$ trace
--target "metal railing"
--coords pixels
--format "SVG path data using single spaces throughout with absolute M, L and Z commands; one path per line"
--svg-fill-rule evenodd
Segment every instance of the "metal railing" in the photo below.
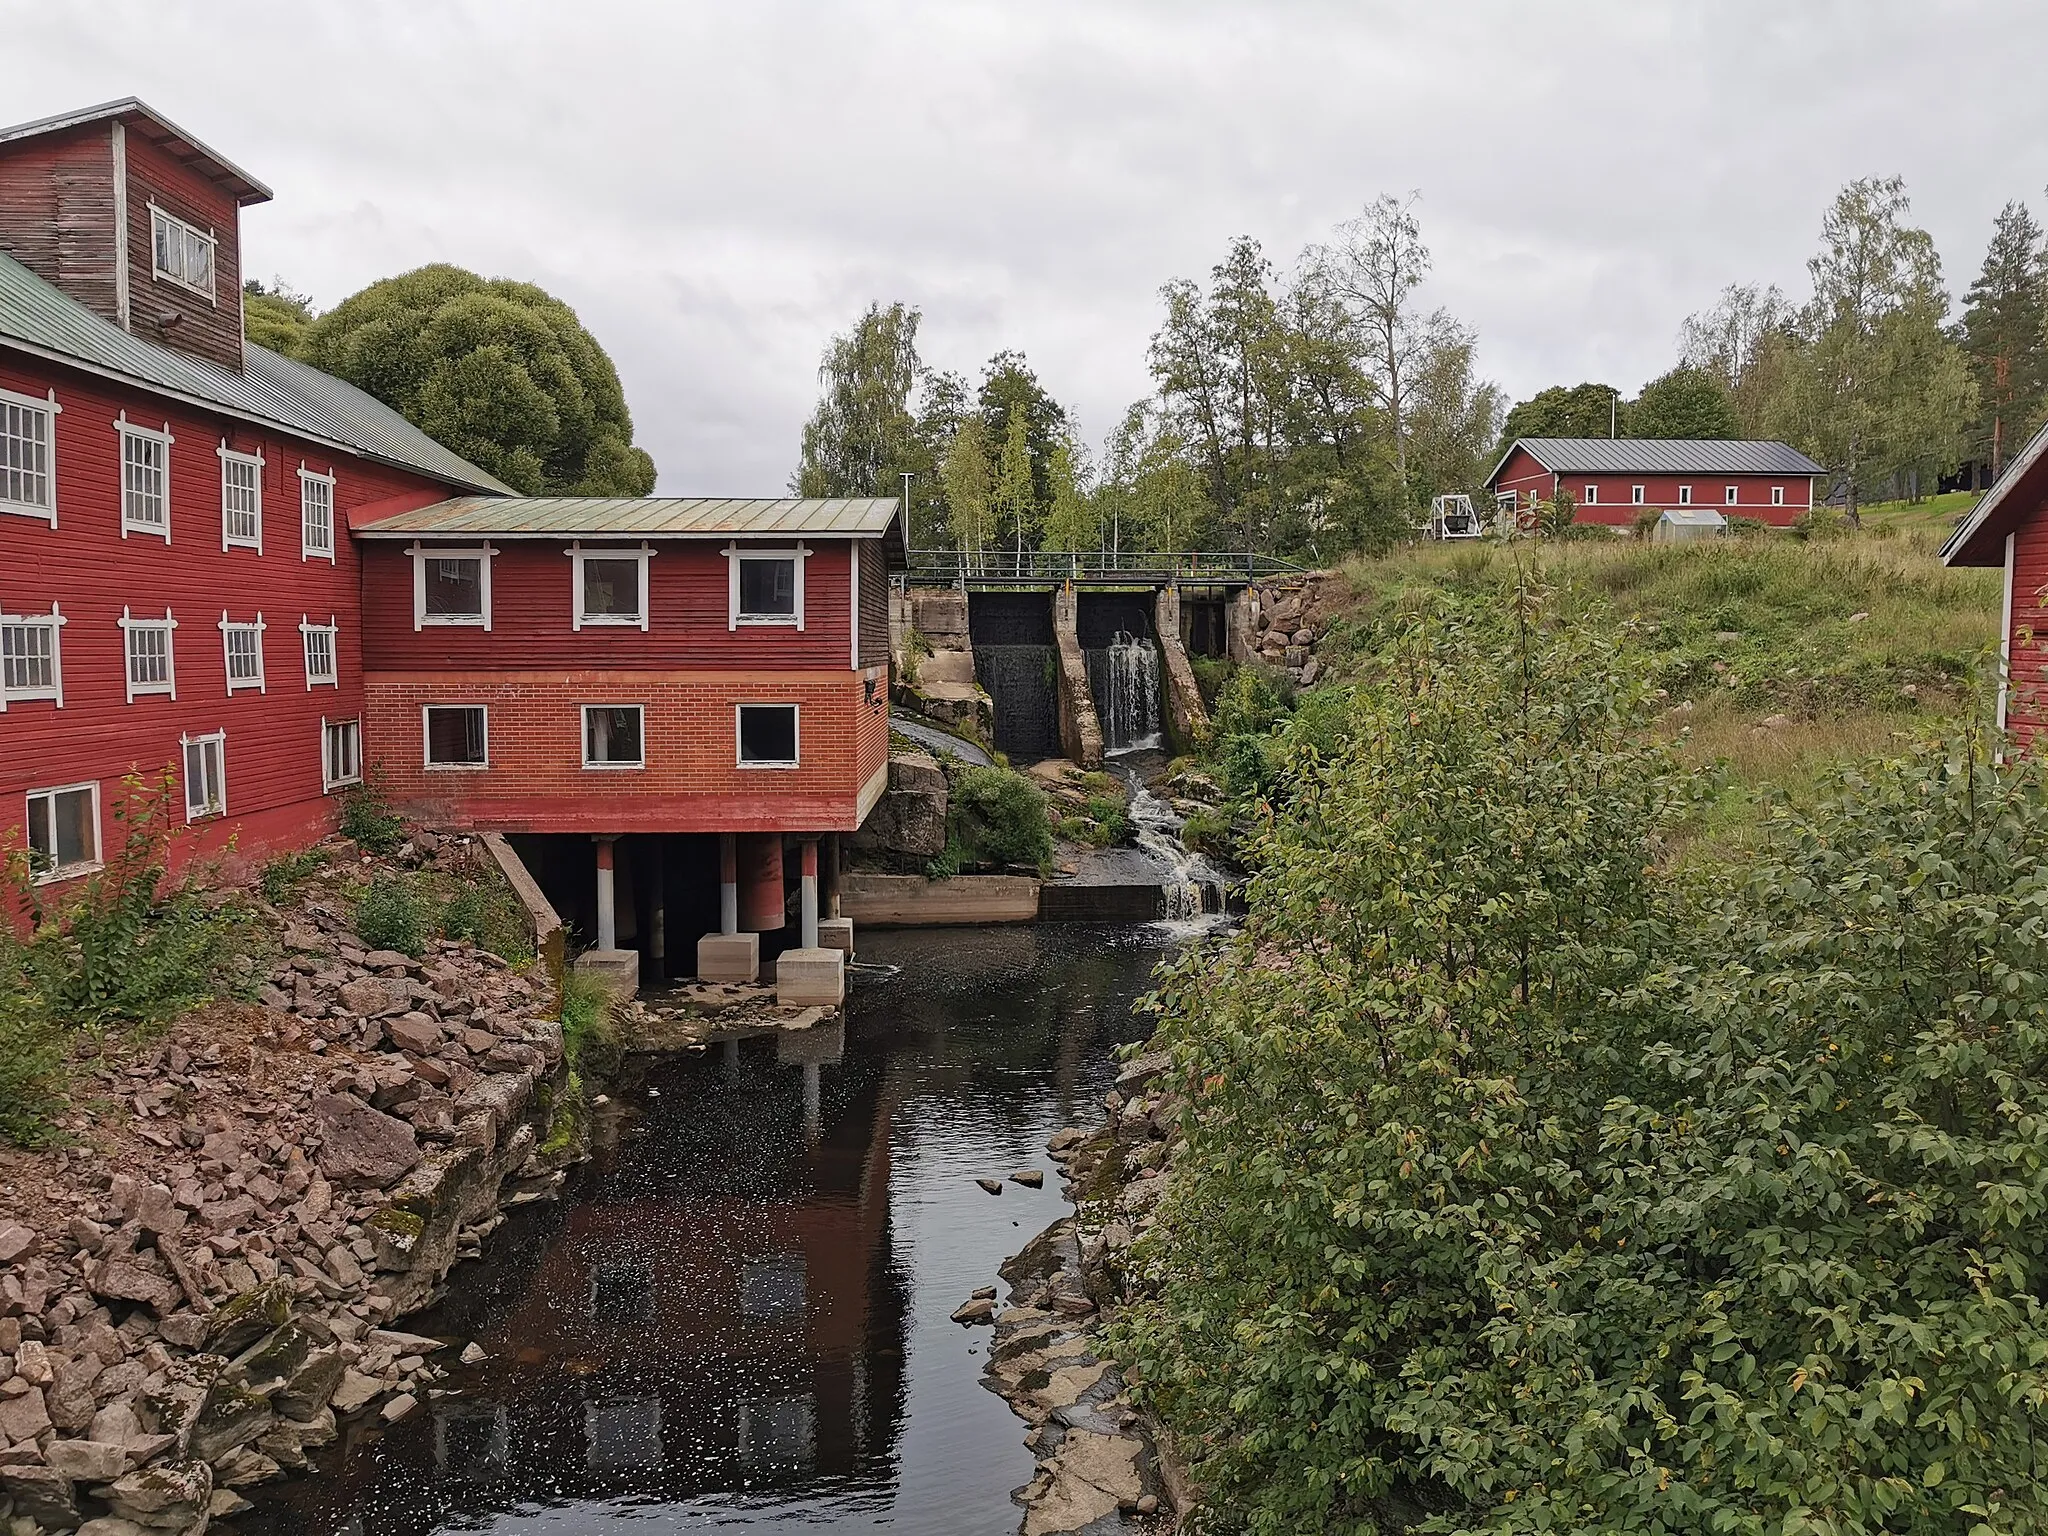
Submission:
M 1235 584 L 1271 577 L 1305 573 L 1306 568 L 1276 556 L 1241 552 L 1145 551 L 1024 551 L 992 549 L 969 554 L 953 549 L 909 550 L 907 576 L 914 585 L 1038 585 L 1066 583 L 1111 585 L 1173 582 Z

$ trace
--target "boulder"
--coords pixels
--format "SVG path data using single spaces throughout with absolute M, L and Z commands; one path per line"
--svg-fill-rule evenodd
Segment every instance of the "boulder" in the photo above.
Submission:
M 47 1466 L 21 1466 L 0 1469 L 0 1485 L 12 1499 L 14 1516 L 27 1516 L 46 1530 L 63 1530 L 76 1526 L 80 1520 L 80 1512 L 71 1478 L 55 1468 Z
M 167 1315 L 181 1301 L 181 1292 L 174 1281 L 159 1271 L 136 1260 L 124 1258 L 104 1261 L 88 1270 L 88 1285 L 94 1295 L 106 1300 L 141 1303 L 150 1307 L 160 1315 Z
M 212 1468 L 204 1461 L 194 1459 L 167 1465 L 154 1466 L 127 1473 L 106 1489 L 105 1497 L 115 1516 L 146 1526 L 181 1530 L 202 1525 L 207 1518 L 213 1486 Z
M 272 1408 L 289 1420 L 308 1421 L 314 1419 L 332 1400 L 342 1380 L 345 1367 L 339 1352 L 333 1348 L 311 1351 L 299 1366 L 272 1396 Z
M 267 1399 L 226 1374 L 216 1380 L 202 1405 L 185 1442 L 192 1455 L 208 1463 L 219 1460 L 223 1455 L 264 1435 L 275 1420 Z
M 337 993 L 341 1005 L 349 1012 L 367 1018 L 375 1018 L 404 1011 L 409 1001 L 409 991 L 394 987 L 379 977 L 363 976 L 342 984 Z
M 110 1483 L 128 1470 L 129 1448 L 123 1443 L 85 1439 L 58 1439 L 52 1441 L 45 1453 L 47 1464 L 71 1479 L 92 1483 Z
M 41 1388 L 31 1387 L 17 1396 L 0 1397 L 0 1438 L 11 1444 L 33 1440 L 52 1427 Z
M 385 1026 L 386 1033 L 392 1044 L 403 1050 L 424 1055 L 436 1050 L 441 1043 L 442 1031 L 440 1024 L 425 1013 L 414 1011 L 388 1021 Z
M 413 1128 L 405 1122 L 375 1110 L 350 1094 L 328 1094 L 315 1099 L 312 1108 L 323 1138 L 318 1158 L 321 1171 L 332 1182 L 384 1188 L 396 1181 L 418 1164 L 422 1155 Z
M 231 1356 L 238 1354 L 285 1324 L 290 1317 L 295 1293 L 290 1281 L 277 1279 L 238 1296 L 217 1310 L 209 1322 L 204 1343 L 208 1353 Z
M 38 1246 L 38 1236 L 33 1230 L 18 1224 L 0 1225 L 0 1263 L 13 1263 L 33 1254 Z

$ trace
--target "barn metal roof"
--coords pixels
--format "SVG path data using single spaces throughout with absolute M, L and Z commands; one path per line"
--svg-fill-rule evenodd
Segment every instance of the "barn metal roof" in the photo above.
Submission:
M 1786 443 L 1763 440 L 1523 438 L 1510 445 L 1486 483 L 1492 485 L 1518 446 L 1554 473 L 1681 474 L 1718 475 L 1732 474 L 1812 476 L 1826 473 L 1822 466 Z
M 504 538 L 623 537 L 655 538 L 804 537 L 886 538 L 892 536 L 900 503 L 892 498 L 732 498 L 460 497 L 355 526 L 356 536 L 382 539 L 482 537 Z
M 271 189 L 133 96 L 0 129 L 0 143 L 27 139 L 100 121 L 121 120 L 127 128 L 151 140 L 172 156 L 231 188 L 241 206 L 272 200 Z
M 241 373 L 135 336 L 65 294 L 10 257 L 0 253 L 0 348 L 11 347 L 247 420 L 284 429 L 341 450 L 422 473 L 451 486 L 511 494 L 513 489 L 434 440 L 386 405 L 352 385 L 256 345 L 244 344 L 245 367 Z

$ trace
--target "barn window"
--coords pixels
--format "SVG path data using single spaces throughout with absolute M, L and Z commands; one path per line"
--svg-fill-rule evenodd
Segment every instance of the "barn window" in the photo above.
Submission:
M 122 537 L 134 533 L 161 537 L 168 544 L 171 537 L 168 506 L 168 449 L 173 441 L 167 426 L 161 432 L 128 424 L 124 413 L 117 421 L 122 463 Z
M 213 235 L 152 205 L 154 274 L 205 294 L 211 300 L 215 297 Z
M 1686 484 L 1679 487 L 1679 502 L 1681 506 L 1692 504 L 1692 485 Z
M 729 545 L 725 551 L 729 562 L 729 630 L 745 625 L 784 625 L 803 630 L 805 599 L 804 566 L 809 552 L 801 544 L 792 550 L 745 550 Z
M 322 721 L 323 744 L 323 789 L 331 791 L 339 787 L 362 782 L 362 763 L 360 721 L 355 719 Z
M 30 871 L 35 882 L 54 880 L 88 871 L 99 866 L 98 788 L 94 782 L 30 791 L 26 798 Z
M 1771 505 L 1776 506 L 1781 506 L 1785 504 L 1785 488 L 1781 486 L 1773 486 L 1771 493 Z
M 644 766 L 643 708 L 638 705 L 616 706 L 587 706 L 583 706 L 584 743 L 583 767 L 588 768 L 638 768 Z
M 743 767 L 784 768 L 797 767 L 799 759 L 799 731 L 798 706 L 791 704 L 743 704 L 736 707 L 737 761 Z
M 1645 501 L 1645 487 L 1641 485 L 1632 485 L 1631 490 L 1631 503 L 1635 505 L 1642 505 Z
M 225 815 L 224 732 L 217 731 L 207 735 L 182 738 L 183 776 L 188 822 Z
M 331 617 L 326 625 L 315 624 L 302 619 L 301 626 L 306 682 L 308 689 L 318 685 L 338 686 L 338 626 Z
M 302 561 L 323 558 L 333 563 L 335 556 L 334 521 L 334 475 L 312 472 L 302 466 L 299 471 L 302 507 Z
M 428 549 L 415 544 L 411 551 L 414 560 L 415 630 L 427 625 L 472 625 L 491 629 L 491 559 L 494 552 L 490 547 L 458 549 Z
M 488 736 L 487 713 L 485 706 L 429 706 L 423 708 L 423 733 L 425 745 L 425 765 L 429 768 L 480 768 L 488 765 Z
M 1584 488 L 1584 493 L 1582 501 L 1582 505 L 1593 505 L 1598 503 L 1598 484 L 1587 484 Z
M 118 624 L 124 633 L 127 701 L 132 703 L 137 697 L 149 695 L 176 697 L 173 638 L 177 623 L 168 608 L 162 618 L 135 618 L 125 606 Z
M 223 636 L 226 686 L 229 694 L 251 687 L 262 693 L 266 691 L 263 646 L 263 636 L 266 626 L 260 611 L 252 622 L 232 621 L 224 610 L 218 624 Z
M 52 453 L 52 420 L 58 410 L 53 389 L 45 400 L 0 390 L 0 512 L 36 517 L 55 526 L 56 518 Z
M 223 443 L 217 451 L 222 463 L 222 549 L 245 547 L 262 552 L 262 470 L 265 462 L 259 454 L 247 454 L 231 450 Z
M 48 615 L 0 615 L 0 711 L 11 702 L 30 700 L 49 700 L 63 707 L 61 652 L 59 634 L 65 620 L 54 604 Z
M 1739 491 L 1737 486 L 1732 484 L 1724 487 L 1724 505 L 1737 505 L 1739 500 Z
M 647 629 L 649 620 L 648 562 L 655 552 L 643 543 L 638 550 L 588 549 L 573 543 L 568 552 L 572 560 L 573 629 L 589 626 L 625 626 Z

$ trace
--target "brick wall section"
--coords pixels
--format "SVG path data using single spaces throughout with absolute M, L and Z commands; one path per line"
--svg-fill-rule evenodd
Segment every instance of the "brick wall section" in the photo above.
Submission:
M 441 824 L 513 831 L 823 831 L 856 829 L 863 809 L 861 793 L 887 771 L 886 688 L 870 704 L 863 674 L 823 669 L 642 669 L 631 671 L 370 672 L 366 676 L 365 747 L 392 799 Z M 800 766 L 794 769 L 738 768 L 733 707 L 741 703 L 797 703 L 800 713 Z M 481 770 L 425 768 L 422 710 L 428 704 L 480 704 L 487 707 L 489 766 Z M 588 770 L 582 766 L 582 713 L 583 704 L 642 705 L 645 768 Z

